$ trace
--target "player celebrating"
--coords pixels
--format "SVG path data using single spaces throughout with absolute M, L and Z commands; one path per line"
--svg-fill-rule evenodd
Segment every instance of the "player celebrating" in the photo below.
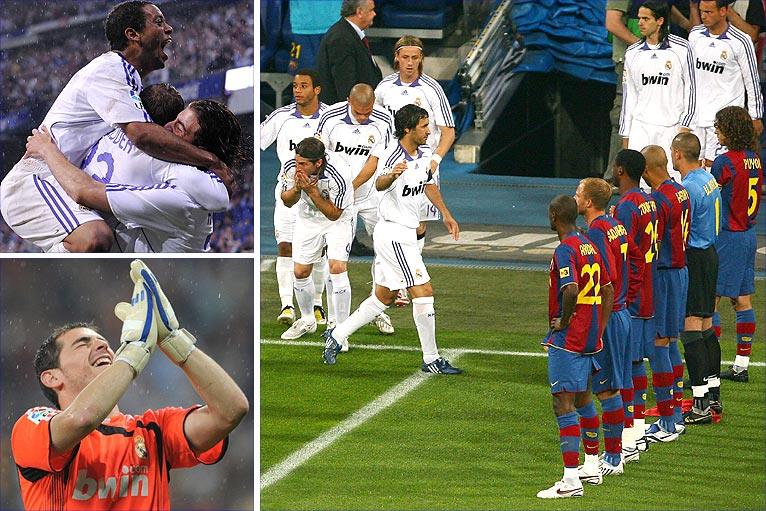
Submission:
M 637 440 L 643 437 L 645 421 L 644 417 L 647 382 L 646 369 L 643 360 L 648 353 L 648 347 L 653 346 L 655 336 L 653 286 L 654 271 L 659 248 L 657 210 L 655 201 L 638 187 L 645 168 L 645 158 L 640 152 L 630 149 L 623 149 L 617 155 L 614 165 L 614 183 L 619 189 L 621 197 L 615 208 L 614 215 L 625 227 L 630 237 L 643 255 L 643 259 L 631 260 L 634 269 L 641 278 L 643 284 L 639 289 L 636 299 L 629 303 L 631 322 L 630 330 L 633 389 L 632 404 L 633 426 L 625 426 L 623 433 L 623 453 L 625 462 L 638 461 L 639 452 L 636 446 Z M 625 405 L 630 409 L 629 396 L 624 396 Z
M 383 108 L 375 104 L 375 97 L 372 87 L 367 84 L 360 83 L 352 87 L 347 100 L 331 106 L 321 115 L 318 128 L 318 134 L 328 150 L 333 152 L 350 170 L 355 180 L 366 164 L 375 168 L 377 164 L 376 154 L 382 149 L 388 146 L 392 136 L 393 122 L 390 114 Z M 354 189 L 354 199 L 353 232 L 356 232 L 357 218 L 362 217 L 367 234 L 371 237 L 378 218 L 377 210 L 379 194 L 374 188 L 374 183 L 369 180 Z M 387 335 L 395 333 L 389 316 L 384 312 L 373 321 L 380 332 Z M 338 323 L 332 310 L 327 320 L 331 327 Z M 328 283 L 328 294 L 331 294 L 334 284 L 331 279 Z M 375 288 L 373 271 L 373 293 Z
M 549 332 L 543 342 L 548 352 L 548 378 L 553 399 L 553 408 L 559 428 L 560 445 L 564 466 L 564 476 L 551 487 L 537 493 L 537 497 L 547 499 L 583 496 L 583 487 L 578 475 L 580 428 L 575 400 L 582 402 L 590 397 L 590 374 L 599 367 L 592 356 L 602 350 L 602 336 L 612 309 L 614 295 L 609 275 L 596 248 L 576 227 L 577 203 L 572 197 L 561 195 L 554 198 L 549 205 L 549 217 L 551 229 L 556 231 L 561 242 L 555 250 L 550 266 L 549 309 Z
M 722 144 L 728 147 L 728 151 L 714 160 L 711 172 L 721 187 L 722 207 L 722 222 L 716 246 L 720 264 L 716 289 L 716 310 L 713 315 L 713 327 L 716 337 L 720 338 L 720 317 L 717 310 L 721 295 L 729 297 L 736 313 L 737 350 L 734 365 L 720 374 L 721 378 L 742 382 L 748 382 L 748 367 L 753 336 L 755 332 L 755 316 L 752 306 L 751 297 L 755 290 L 754 281 L 756 238 L 755 226 L 760 203 L 764 176 L 761 161 L 758 155 L 756 137 L 748 114 L 743 108 L 731 106 L 723 109 L 716 114 L 716 131 Z
M 726 147 L 716 135 L 714 124 L 716 113 L 721 109 L 728 106 L 747 106 L 757 135 L 762 132 L 763 101 L 759 80 L 755 50 L 750 36 L 728 22 L 727 17 L 733 9 L 729 0 L 701 0 L 699 4 L 699 10 L 703 24 L 695 27 L 689 32 L 689 43 L 696 59 L 695 76 L 697 85 L 698 121 L 697 135 L 702 145 L 702 154 L 705 160 L 705 166 L 709 169 L 716 157 L 726 151 Z
M 636 264 L 630 264 L 629 258 L 633 260 L 642 257 L 623 225 L 616 219 L 605 214 L 612 192 L 612 187 L 607 181 L 597 178 L 586 178 L 579 183 L 575 196 L 579 214 L 583 214 L 588 226 L 586 234 L 601 255 L 605 270 L 609 276 L 613 290 L 613 306 L 603 337 L 604 348 L 593 356 L 601 368 L 593 376 L 592 389 L 601 403 L 605 450 L 604 458 L 600 465 L 597 457 L 599 445 L 598 431 L 599 425 L 598 417 L 590 394 L 584 394 L 585 403 L 576 402 L 585 453 L 585 463 L 578 468 L 579 480 L 593 484 L 600 484 L 604 475 L 620 475 L 623 471 L 621 435 L 624 427 L 624 410 L 620 390 L 632 387 L 632 372 L 630 352 L 630 315 L 626 307 L 626 298 L 633 300 L 641 284 L 639 275 L 635 272 Z
M 670 20 L 668 3 L 650 0 L 642 4 L 638 11 L 639 29 L 643 38 L 628 48 L 625 55 L 625 66 L 623 80 L 623 104 L 620 122 L 620 134 L 623 138 L 623 147 L 638 150 L 650 144 L 660 145 L 669 153 L 670 141 L 680 131 L 689 131 L 695 119 L 696 107 L 694 64 L 692 53 L 686 40 L 669 33 Z
M 72 323 L 56 329 L 36 352 L 35 368 L 42 391 L 55 407 L 32 407 L 16 422 L 11 437 L 13 456 L 17 467 L 23 502 L 26 509 L 133 509 L 170 510 L 169 469 L 217 463 L 227 448 L 227 436 L 240 422 L 249 409 L 247 398 L 223 368 L 194 345 L 196 340 L 186 329 L 181 329 L 171 306 L 152 273 L 140 260 L 131 263 L 131 277 L 135 283 L 131 303 L 119 303 L 114 311 L 123 322 L 120 348 L 114 353 L 105 338 L 86 323 Z M 185 408 L 174 407 L 148 411 L 138 416 L 122 414 L 117 404 L 134 379 L 140 375 L 157 345 L 183 372 L 206 404 Z
M 455 127 L 450 107 L 443 90 L 436 80 L 423 73 L 423 43 L 419 38 L 406 34 L 396 42 L 394 48 L 394 68 L 396 72 L 382 79 L 375 90 L 376 102 L 394 114 L 405 105 L 412 104 L 423 108 L 428 112 L 430 133 L 427 143 L 431 150 L 431 169 L 436 177 L 436 184 L 439 185 L 438 166 L 455 141 Z M 439 220 L 438 209 L 425 199 L 421 207 L 420 222 L 417 232 L 419 249 L 423 250 L 426 228 L 425 221 Z M 397 305 L 406 305 L 409 301 L 403 293 L 397 300 Z
M 660 415 L 659 421 L 648 427 L 643 438 L 650 442 L 668 442 L 676 439 L 685 428 L 681 414 L 683 364 L 677 341 L 683 326 L 686 309 L 686 298 L 688 290 L 688 273 L 686 265 L 686 246 L 689 233 L 691 216 L 689 194 L 682 185 L 672 180 L 667 171 L 667 158 L 662 147 L 651 145 L 641 151 L 647 161 L 643 177 L 653 190 L 652 195 L 658 207 L 658 226 L 661 242 L 654 283 L 656 337 L 654 341 L 653 356 L 649 357 L 652 372 L 654 393 Z
M 395 301 L 398 289 L 407 289 L 413 296 L 413 315 L 423 355 L 422 372 L 459 375 L 463 371 L 452 366 L 447 359 L 440 357 L 436 343 L 434 299 L 429 276 L 418 247 L 416 233 L 419 222 L 420 195 L 425 194 L 441 213 L 448 232 L 457 240 L 459 236 L 459 227 L 446 206 L 433 180 L 430 156 L 425 145 L 429 132 L 428 112 L 414 105 L 405 105 L 395 115 L 395 136 L 398 140 L 379 156 L 379 166 L 383 168 L 375 182 L 376 189 L 383 192 L 378 209 L 380 217 L 373 234 L 373 239 L 376 256 L 374 264 L 376 289 L 346 321 L 325 332 L 326 346 L 322 356 L 326 364 L 335 364 L 337 356 L 350 335 L 386 310 Z
M 292 85 L 295 102 L 272 112 L 260 125 L 261 150 L 265 151 L 276 140 L 277 155 L 280 161 L 280 170 L 295 156 L 295 148 L 300 141 L 315 134 L 318 126 L 320 114 L 328 107 L 319 101 L 321 86 L 318 73 L 310 69 L 300 69 L 295 74 Z M 293 208 L 287 208 L 281 199 L 282 183 L 278 178 L 275 189 L 274 227 L 278 254 L 276 264 L 277 283 L 281 302 L 281 309 L 277 319 L 282 324 L 291 325 L 295 319 L 295 310 L 293 306 L 293 275 L 292 242 L 297 210 Z M 312 274 L 316 293 L 314 297 L 314 313 L 317 324 L 326 324 L 326 315 L 322 305 L 322 298 L 327 270 L 327 264 L 325 260 L 314 266 Z
M 297 217 L 293 241 L 294 281 L 294 291 L 301 315 L 280 338 L 291 340 L 316 331 L 317 321 L 312 307 L 315 290 L 311 275 L 314 264 L 321 261 L 325 245 L 334 287 L 332 297 L 337 318 L 347 317 L 350 311 L 351 299 L 351 288 L 347 273 L 347 264 L 353 233 L 353 190 L 350 170 L 343 165 L 336 165 L 331 156 L 326 153 L 324 144 L 312 136 L 300 141 L 295 149 L 295 158 L 290 160 L 284 165 L 280 176 L 282 187 L 281 199 L 288 208 L 298 204 Z
M 105 29 L 112 50 L 96 58 L 74 75 L 54 102 L 42 123 L 51 130 L 51 136 L 67 160 L 79 165 L 93 145 L 117 126 L 121 128 L 132 144 L 153 157 L 210 169 L 230 187 L 234 179 L 227 166 L 212 153 L 192 145 L 152 122 L 141 102 L 142 79 L 155 70 L 163 68 L 167 56 L 162 49 L 171 41 L 172 29 L 156 5 L 143 1 L 128 1 L 115 6 L 106 18 Z M 0 202 L 6 222 L 22 237 L 37 244 L 43 250 L 56 252 L 109 251 L 113 238 L 112 230 L 97 213 L 81 208 L 65 194 L 44 164 L 34 158 L 23 158 L 7 175 L 0 186 Z

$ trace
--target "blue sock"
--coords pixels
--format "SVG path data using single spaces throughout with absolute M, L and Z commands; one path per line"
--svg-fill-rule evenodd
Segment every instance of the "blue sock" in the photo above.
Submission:
M 622 396 L 618 393 L 617 395 L 601 401 L 603 430 L 604 430 L 605 458 L 607 462 L 614 466 L 620 464 L 622 447 L 621 440 L 624 423 L 624 417 Z
M 599 450 L 599 419 L 593 400 L 587 404 L 581 407 L 577 408 L 577 412 L 580 416 L 580 425 L 582 441 L 585 454 L 592 455 L 597 455 Z
M 567 468 L 576 468 L 579 464 L 579 454 L 580 434 L 579 419 L 576 410 L 572 412 L 556 417 L 559 426 L 560 442 L 560 447 L 564 465 Z

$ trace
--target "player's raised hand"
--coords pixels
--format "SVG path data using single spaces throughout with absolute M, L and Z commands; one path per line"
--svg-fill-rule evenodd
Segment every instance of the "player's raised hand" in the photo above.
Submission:
M 123 361 L 132 367 L 135 373 L 134 377 L 139 375 L 147 363 L 157 343 L 157 324 L 155 316 L 154 298 L 149 287 L 143 279 L 134 279 L 135 283 L 131 299 L 131 303 L 121 302 L 115 306 L 115 314 L 123 323 L 120 348 L 115 352 L 115 360 Z M 131 278 L 134 273 L 131 269 Z
M 402 161 L 402 162 L 397 163 L 392 169 L 390 174 L 398 178 L 401 174 L 407 170 L 407 165 L 406 161 Z

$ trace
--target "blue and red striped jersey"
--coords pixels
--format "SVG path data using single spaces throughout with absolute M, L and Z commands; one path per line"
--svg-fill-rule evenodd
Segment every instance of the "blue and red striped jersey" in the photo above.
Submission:
M 651 195 L 655 199 L 658 209 L 658 224 L 660 236 L 660 249 L 657 267 L 665 269 L 672 268 L 684 268 L 686 264 L 686 248 L 690 231 L 691 211 L 691 202 L 687 190 L 680 184 L 671 179 L 667 179 Z
M 631 265 L 635 265 L 634 269 L 641 277 L 642 284 L 639 288 L 637 296 L 628 306 L 631 316 L 638 318 L 650 318 L 654 316 L 653 279 L 654 270 L 656 267 L 659 249 L 659 241 L 658 218 L 656 202 L 646 193 L 637 187 L 628 191 L 621 197 L 616 206 L 614 215 L 625 227 L 630 237 L 643 255 L 643 260 L 631 260 Z
M 563 288 L 569 285 L 577 285 L 579 291 L 577 297 L 575 307 L 568 326 L 558 335 L 549 336 L 545 341 L 546 345 L 576 353 L 591 354 L 602 350 L 602 342 L 600 334 L 601 310 L 601 287 L 610 283 L 609 276 L 599 252 L 586 236 L 578 232 L 571 232 L 555 250 L 550 267 L 549 290 L 549 322 L 561 316 L 563 311 Z
M 721 188 L 722 206 L 722 228 L 729 231 L 746 231 L 755 225 L 761 197 L 764 175 L 760 159 L 757 153 L 748 150 L 744 151 L 729 151 L 717 157 L 713 163 L 710 173 L 715 177 Z
M 642 256 L 628 234 L 625 226 L 616 219 L 606 215 L 601 215 L 592 221 L 586 234 L 600 252 L 605 265 L 609 269 L 608 273 L 614 289 L 614 298 L 613 311 L 618 311 L 626 308 L 629 289 L 632 293 L 631 299 L 634 299 L 641 284 L 640 276 L 634 269 L 631 273 L 631 267 L 628 258 L 641 260 Z

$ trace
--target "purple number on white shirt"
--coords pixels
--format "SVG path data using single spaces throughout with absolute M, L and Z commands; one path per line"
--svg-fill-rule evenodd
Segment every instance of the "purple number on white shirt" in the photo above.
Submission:
M 102 178 L 95 174 L 91 174 L 93 178 L 104 183 L 110 183 L 114 170 L 114 160 L 112 155 L 108 152 L 100 153 L 96 160 L 98 162 L 104 162 L 107 167 L 107 171 L 106 176 Z

